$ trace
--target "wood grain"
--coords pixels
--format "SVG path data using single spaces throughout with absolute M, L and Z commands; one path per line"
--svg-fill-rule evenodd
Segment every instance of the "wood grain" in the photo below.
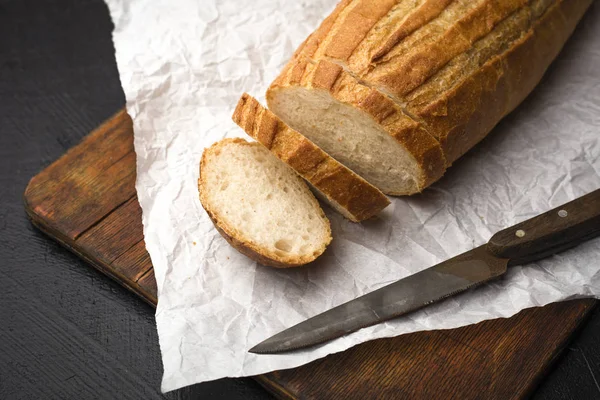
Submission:
M 52 230 L 60 232 L 72 240 L 130 198 L 135 194 L 135 155 L 133 148 L 132 123 L 125 111 L 121 111 L 91 134 L 79 145 L 69 151 L 57 161 L 32 179 L 26 190 L 25 199 L 27 208 L 46 222 Z
M 381 399 L 390 398 L 424 399 L 445 398 L 472 399 L 520 399 L 528 396 L 595 305 L 596 300 L 576 300 L 525 310 L 510 319 L 499 319 L 453 330 L 422 332 L 369 342 L 300 367 L 254 377 L 280 399 Z M 53 164 L 32 179 L 25 193 L 26 210 L 36 226 L 149 303 L 156 305 L 157 292 L 153 269 L 143 241 L 141 214 L 135 193 L 135 158 L 132 151 L 132 122 L 122 110 Z

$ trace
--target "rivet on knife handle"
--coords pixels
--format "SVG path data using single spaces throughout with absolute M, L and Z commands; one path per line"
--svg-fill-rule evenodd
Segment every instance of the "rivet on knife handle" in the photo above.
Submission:
M 520 223 L 510 228 L 500 231 L 493 236 L 488 243 L 488 250 L 498 257 L 511 259 L 510 265 L 519 264 L 537 260 L 579 244 L 584 241 L 600 234 L 600 188 L 588 194 L 545 213 Z

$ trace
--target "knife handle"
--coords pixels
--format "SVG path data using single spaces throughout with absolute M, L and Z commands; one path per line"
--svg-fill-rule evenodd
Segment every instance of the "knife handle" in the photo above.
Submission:
M 510 259 L 509 265 L 522 264 L 540 259 L 575 246 L 600 234 L 600 188 L 590 193 L 554 209 L 496 233 L 488 243 L 488 250 L 498 257 Z

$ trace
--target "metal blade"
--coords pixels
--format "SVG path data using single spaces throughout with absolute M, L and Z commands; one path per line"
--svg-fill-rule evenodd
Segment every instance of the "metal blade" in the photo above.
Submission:
M 453 258 L 336 307 L 296 325 L 275 335 L 252 348 L 249 352 L 261 354 L 272 354 L 312 346 L 347 334 L 355 331 L 399 316 L 481 284 L 503 274 L 507 270 L 508 259 L 498 258 L 487 252 L 485 244 Z

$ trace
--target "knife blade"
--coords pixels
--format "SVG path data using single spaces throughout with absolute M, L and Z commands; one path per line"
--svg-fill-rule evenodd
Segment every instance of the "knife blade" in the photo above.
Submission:
M 316 345 L 345 335 L 360 329 L 395 318 L 480 285 L 503 275 L 509 266 L 522 264 L 540 259 L 574 246 L 600 234 L 600 188 L 564 205 L 496 233 L 487 243 L 443 262 L 324 312 L 279 333 L 253 347 L 250 352 L 258 354 L 275 354 Z

